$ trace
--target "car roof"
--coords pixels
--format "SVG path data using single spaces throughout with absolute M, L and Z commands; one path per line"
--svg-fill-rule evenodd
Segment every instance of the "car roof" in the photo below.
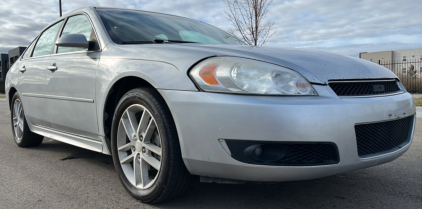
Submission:
M 68 16 L 70 16 L 76 13 L 78 13 L 82 11 L 95 10 L 99 9 L 118 10 L 135 11 L 145 13 L 158 14 L 171 16 L 193 20 L 197 21 L 199 21 L 194 19 L 181 16 L 174 15 L 170 14 L 144 10 L 134 9 L 121 8 L 113 7 L 99 7 L 90 6 L 86 7 L 82 7 L 75 10 L 73 10 L 59 18 L 65 18 Z M 202 22 L 201 20 L 200 22 Z
M 145 13 L 157 14 L 170 16 L 192 20 L 205 23 L 205 22 L 198 20 L 186 17 L 169 14 L 157 12 L 143 10 L 133 9 L 120 8 L 112 7 L 100 7 L 89 6 L 85 7 L 82 7 L 71 11 L 57 19 L 50 24 L 48 25 L 40 31 L 43 31 L 52 25 L 56 23 L 61 20 L 78 13 L 81 12 L 85 12 L 94 11 L 98 9 L 104 9 L 117 10 L 136 11 L 140 12 Z
M 103 9 L 118 10 L 135 11 L 144 13 L 157 14 L 171 16 L 181 18 L 183 18 L 196 21 L 203 22 L 198 20 L 186 17 L 170 14 L 157 12 L 151 11 L 142 10 L 136 9 L 118 8 L 114 7 L 91 7 L 94 9 Z

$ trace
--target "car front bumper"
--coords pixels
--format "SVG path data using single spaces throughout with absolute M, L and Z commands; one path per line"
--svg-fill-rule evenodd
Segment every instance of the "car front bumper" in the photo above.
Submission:
M 169 106 L 174 118 L 179 136 L 183 159 L 189 171 L 195 175 L 251 181 L 288 181 L 314 179 L 369 167 L 385 163 L 394 160 L 407 151 L 413 139 L 414 123 L 412 128 L 410 142 L 399 149 L 391 152 L 364 158 L 358 157 L 355 129 L 356 124 L 368 123 L 393 120 L 414 115 L 416 110 L 413 98 L 409 93 L 402 93 L 393 95 L 374 97 L 339 97 L 327 86 L 318 86 L 313 87 L 318 91 L 319 96 L 284 97 L 280 96 L 254 96 L 170 90 L 159 90 Z M 240 162 L 232 158 L 220 145 L 218 139 L 230 139 L 264 141 L 305 142 L 331 142 L 337 145 L 340 160 L 338 164 L 311 166 L 274 166 L 249 164 Z

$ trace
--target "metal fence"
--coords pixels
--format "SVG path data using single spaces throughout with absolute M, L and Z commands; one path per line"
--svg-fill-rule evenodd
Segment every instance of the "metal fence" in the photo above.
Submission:
M 400 61 L 382 61 L 380 60 L 378 64 L 379 64 L 389 69 L 397 75 L 402 83 L 405 87 L 408 92 L 413 93 L 422 93 L 422 58 L 418 60 L 410 60 L 404 59 Z

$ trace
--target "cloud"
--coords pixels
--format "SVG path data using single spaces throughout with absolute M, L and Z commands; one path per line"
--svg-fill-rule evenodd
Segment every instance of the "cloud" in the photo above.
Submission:
M 412 0 L 389 1 L 381 0 L 346 0 L 342 1 L 322 0 L 292 0 L 280 1 L 274 0 L 265 20 L 275 22 L 273 28 L 276 32 L 268 44 L 280 46 L 306 48 L 312 48 L 347 55 L 358 56 L 359 52 L 369 51 L 393 50 L 411 48 L 422 48 L 422 4 Z M 32 39 L 47 25 L 58 18 L 58 0 L 46 0 L 42 1 L 28 0 L 10 0 L 5 4 L 0 4 L 0 52 L 7 52 L 7 50 L 17 46 L 27 46 Z M 226 30 L 230 29 L 231 25 L 225 17 L 224 11 L 226 7 L 222 0 L 211 1 L 207 0 L 147 0 L 127 0 L 123 1 L 107 0 L 62 0 L 64 14 L 84 6 L 98 6 L 128 8 L 160 12 L 188 17 L 206 22 Z
M 411 0 L 393 1 L 369 0 L 339 1 L 319 0 L 321 1 L 297 0 L 295 1 L 287 1 L 278 4 L 274 4 L 269 13 L 268 18 L 276 23 L 274 27 L 278 31 L 271 40 L 270 44 L 294 47 L 313 48 L 349 55 L 357 56 L 359 52 L 366 51 L 392 50 L 410 48 L 422 48 L 422 13 L 420 13 L 422 5 Z

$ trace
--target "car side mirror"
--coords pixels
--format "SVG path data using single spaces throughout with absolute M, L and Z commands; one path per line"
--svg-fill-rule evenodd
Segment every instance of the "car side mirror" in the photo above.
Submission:
M 58 46 L 65 47 L 87 48 L 89 48 L 89 43 L 86 38 L 85 35 L 81 34 L 68 34 L 70 35 L 65 35 L 61 37 L 56 41 L 56 45 Z

